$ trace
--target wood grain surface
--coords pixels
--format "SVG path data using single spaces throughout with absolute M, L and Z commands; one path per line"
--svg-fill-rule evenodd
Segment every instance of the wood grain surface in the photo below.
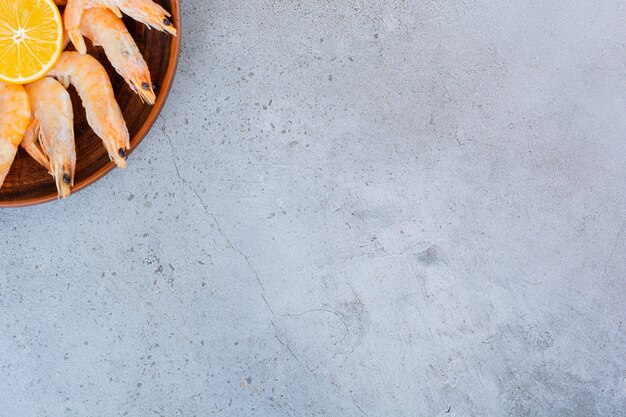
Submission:
M 124 22 L 135 40 L 149 67 L 157 96 L 156 103 L 152 106 L 144 104 L 115 71 L 107 60 L 102 48 L 92 46 L 86 38 L 89 47 L 88 52 L 99 60 L 108 71 L 116 97 L 125 118 L 131 138 L 131 152 L 135 149 L 153 125 L 165 102 L 175 74 L 178 58 L 181 38 L 180 7 L 178 0 L 156 0 L 172 14 L 172 20 L 178 31 L 177 37 L 148 28 L 144 25 L 125 16 Z M 11 169 L 0 191 L 0 207 L 15 207 L 33 205 L 57 200 L 57 191 L 52 176 L 23 150 L 20 148 Z M 69 88 L 74 110 L 77 159 L 74 193 L 94 183 L 116 167 L 110 160 L 100 138 L 95 135 L 87 123 L 84 109 L 74 87 Z

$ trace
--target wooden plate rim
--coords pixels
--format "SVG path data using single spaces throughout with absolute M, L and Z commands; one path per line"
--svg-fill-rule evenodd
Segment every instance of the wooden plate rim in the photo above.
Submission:
M 182 34 L 182 20 L 179 0 L 172 0 L 172 16 L 177 19 L 177 37 L 171 37 L 172 41 L 171 53 L 169 59 L 168 67 L 156 101 L 146 119 L 139 130 L 134 136 L 131 141 L 131 147 L 128 154 L 130 156 L 151 129 L 163 108 L 168 97 L 174 80 L 178 63 Z M 7 201 L 0 201 L 0 208 L 16 208 L 37 205 L 47 203 L 58 200 L 57 192 L 48 195 L 34 198 L 27 198 L 23 200 Z M 98 170 L 72 188 L 72 194 L 84 189 L 102 178 L 117 167 L 113 162 L 110 162 Z

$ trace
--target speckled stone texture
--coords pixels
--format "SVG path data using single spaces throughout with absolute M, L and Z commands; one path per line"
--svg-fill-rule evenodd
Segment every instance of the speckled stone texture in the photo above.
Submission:
M 184 34 L 180 66 L 170 99 L 152 132 L 130 158 L 127 172 L 117 171 L 67 200 L 33 208 L 0 210 L 0 416 L 445 416 L 449 417 L 488 416 L 626 416 L 626 2 L 619 0 L 494 1 L 270 0 L 228 1 L 183 0 Z

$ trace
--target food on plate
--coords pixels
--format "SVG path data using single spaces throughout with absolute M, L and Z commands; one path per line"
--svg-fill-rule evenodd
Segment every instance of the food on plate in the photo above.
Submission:
M 106 70 L 96 59 L 89 55 L 82 55 L 77 52 L 62 52 L 58 63 L 47 74 L 57 79 L 66 89 L 70 83 L 74 86 L 80 97 L 86 112 L 87 121 L 97 136 L 101 138 L 112 161 L 116 163 L 119 168 L 124 169 L 126 165 L 126 154 L 130 146 L 128 130 L 120 108 L 115 99 L 114 92 Z
M 0 0 L 0 58 L 2 62 L 0 66 L 0 81 L 12 84 L 25 84 L 36 80 L 44 76 L 47 72 L 57 61 L 62 50 L 63 34 L 62 20 L 58 9 L 52 0 Z
M 149 69 L 135 42 L 120 18 L 107 8 L 93 8 L 87 10 L 83 13 L 81 25 L 81 34 L 88 38 L 96 46 L 102 46 L 111 64 L 125 80 L 132 90 L 136 92 L 143 101 L 152 105 L 156 101 Z
M 0 187 L 1 187 L 9 171 L 14 159 L 20 143 L 29 124 L 31 115 L 30 105 L 27 94 L 23 86 L 19 85 L 11 85 L 0 82 Z
M 47 77 L 25 86 L 31 105 L 33 119 L 27 132 L 28 140 L 24 139 L 23 146 L 39 162 L 48 169 L 55 180 L 59 197 L 66 198 L 70 193 L 70 188 L 73 184 L 76 164 L 76 153 L 74 139 L 73 110 L 70 96 L 66 89 L 55 79 L 48 77 Z
M 96 7 L 104 7 L 110 9 L 117 17 L 121 18 L 123 13 L 144 24 L 155 29 L 169 33 L 175 36 L 177 32 L 169 18 L 171 15 L 159 5 L 150 0 L 67 0 L 67 5 L 63 16 L 65 28 L 71 41 L 78 52 L 82 54 L 86 53 L 86 45 L 81 34 L 81 22 L 84 12 L 88 9 Z
M 87 121 L 95 133 L 102 141 L 111 160 L 121 169 L 126 168 L 126 158 L 130 145 L 128 128 L 116 99 L 107 71 L 98 60 L 87 54 L 83 35 L 92 41 L 93 45 L 102 47 L 110 63 L 143 102 L 152 105 L 156 100 L 149 68 L 134 40 L 121 19 L 123 13 L 148 26 L 175 35 L 177 31 L 169 18 L 171 14 L 151 0 L 0 0 L 0 188 L 4 182 L 20 146 L 53 176 L 59 197 L 64 198 L 70 195 L 74 180 L 77 159 L 74 132 L 74 115 L 71 98 L 67 88 L 73 85 L 85 109 Z M 78 52 L 63 51 L 71 40 Z M 57 6 L 65 6 L 63 18 Z

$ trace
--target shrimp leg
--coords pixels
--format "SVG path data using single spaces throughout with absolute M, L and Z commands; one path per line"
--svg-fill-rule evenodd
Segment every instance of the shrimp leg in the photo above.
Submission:
M 19 145 L 23 138 L 30 121 L 31 113 L 30 105 L 27 94 L 23 86 L 17 85 L 8 85 L 0 82 L 0 187 L 1 187 L 9 171 L 15 157 Z
M 39 131 L 40 127 L 39 120 L 33 119 L 27 129 L 20 145 L 26 152 L 49 172 L 51 172 L 49 159 L 41 148 L 39 141 Z
M 25 86 L 32 106 L 33 116 L 36 121 L 40 146 L 49 162 L 49 170 L 54 178 L 58 191 L 59 197 L 66 198 L 70 193 L 70 188 L 73 184 L 76 165 L 76 154 L 74 138 L 73 113 L 70 95 L 62 85 L 54 79 L 49 77 L 44 78 Z M 35 152 L 34 158 L 38 159 Z
M 130 146 L 129 133 L 120 108 L 115 98 L 112 86 L 106 71 L 96 59 L 89 55 L 81 55 L 77 52 L 66 52 L 62 53 L 58 62 L 48 75 L 57 78 L 66 89 L 70 83 L 75 87 L 86 111 L 87 121 L 94 131 L 102 140 L 111 160 L 115 162 L 123 170 L 126 166 L 125 157 Z
M 84 11 L 81 26 L 81 33 L 92 41 L 94 45 L 102 46 L 110 62 L 117 71 L 126 81 L 132 90 L 136 92 L 145 103 L 154 104 L 155 98 L 149 69 L 135 42 L 120 18 L 108 9 L 100 8 L 93 8 Z

